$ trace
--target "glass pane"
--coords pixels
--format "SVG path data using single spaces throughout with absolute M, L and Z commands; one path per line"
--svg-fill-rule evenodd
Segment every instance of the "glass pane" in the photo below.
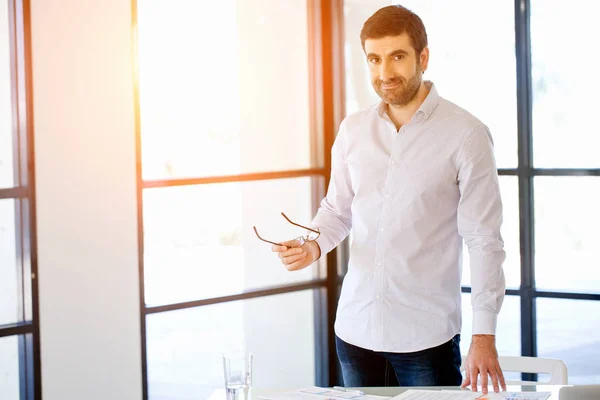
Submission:
M 271 252 L 271 245 L 260 241 L 253 231 L 254 224 L 263 237 L 276 242 L 297 237 L 305 233 L 303 229 L 292 226 L 280 215 L 283 211 L 290 219 L 302 225 L 308 225 L 313 217 L 311 186 L 314 180 L 307 177 L 301 178 L 190 186 L 144 190 L 144 256 L 146 303 L 155 305 L 222 296 L 258 288 L 310 280 L 325 275 L 324 262 L 292 273 L 286 270 L 275 253 Z
M 597 227 L 600 220 L 600 177 L 536 177 L 534 181 L 535 200 L 535 278 L 537 288 L 554 291 L 589 292 L 600 293 L 600 232 Z
M 20 386 L 19 363 L 19 336 L 9 336 L 7 337 L 0 337 L 0 399 L 16 400 L 20 399 Z
M 538 356 L 541 357 L 561 359 L 567 364 L 569 384 L 600 384 L 600 340 L 598 334 L 600 327 L 600 319 L 592 316 L 600 314 L 600 301 L 571 300 L 561 299 L 538 298 L 536 303 L 537 309 L 537 334 Z
M 196 0 L 151 1 L 139 0 L 138 5 L 140 89 L 143 168 L 144 179 L 214 176 L 265 171 L 309 168 L 311 164 L 310 151 L 307 1 L 225 0 L 208 3 Z
M 498 319 L 496 335 L 496 345 L 499 356 L 521 356 L 521 332 L 520 309 L 520 297 L 506 295 Z M 473 316 L 471 302 L 471 293 L 462 293 L 462 314 L 463 320 L 461 336 L 461 354 L 465 356 L 468 354 L 469 347 L 471 343 L 472 327 L 472 320 Z M 521 380 L 521 373 L 509 372 L 505 374 L 505 379 L 510 380 Z
M 514 32 L 514 3 L 506 1 L 487 2 L 478 0 L 445 1 L 435 0 L 406 0 L 400 3 L 421 17 L 426 27 L 431 54 L 429 67 L 423 78 L 434 81 L 441 96 L 463 107 L 488 125 L 494 138 L 498 168 L 515 168 L 517 164 L 516 74 Z M 397 3 L 389 0 L 356 0 L 345 2 L 345 34 L 346 112 L 351 113 L 380 101 L 371 86 L 366 61 L 359 37 L 363 24 L 377 9 Z
M 518 181 L 517 177 L 511 176 L 500 176 L 499 178 L 502 202 L 503 206 L 503 222 L 501 230 L 501 234 L 503 238 L 506 255 L 506 259 L 503 266 L 505 275 L 507 288 L 518 288 L 520 285 L 520 243 L 519 210 Z M 463 265 L 462 286 L 471 286 L 470 260 L 467 246 L 463 243 Z
M 0 325 L 18 322 L 22 320 L 18 315 L 18 299 L 20 295 L 16 261 L 15 211 L 15 201 L 11 199 L 0 200 Z
M 0 7 L 0 187 L 10 187 L 14 186 L 13 155 L 12 126 L 11 76 L 10 63 L 11 63 L 10 50 L 9 21 L 8 2 L 4 3 Z
M 147 355 L 149 395 L 149 400 L 184 399 L 207 399 L 216 389 L 222 389 L 224 385 L 223 370 L 220 356 L 222 352 L 244 349 L 253 353 L 253 387 L 264 388 L 290 388 L 311 386 L 315 384 L 314 313 L 313 290 L 291 293 L 148 315 L 147 320 Z
M 600 27 L 597 22 L 596 3 L 588 0 L 573 0 L 567 8 L 560 0 L 531 0 L 531 24 L 533 111 L 533 129 L 534 161 L 536 167 L 547 168 L 600 168 L 600 159 L 597 152 L 600 147 L 600 129 L 597 123 L 597 103 L 595 94 L 600 90 L 600 78 L 596 72 L 600 69 L 600 53 L 596 51 L 588 51 L 596 46 L 596 38 L 600 37 Z M 557 51 L 566 52 L 571 55 L 585 54 L 585 62 L 573 64 L 573 56 L 557 56 Z

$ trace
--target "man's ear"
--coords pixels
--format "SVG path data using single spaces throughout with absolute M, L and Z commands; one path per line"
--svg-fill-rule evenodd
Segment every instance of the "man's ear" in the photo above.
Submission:
M 428 67 L 429 55 L 429 48 L 427 47 L 425 47 L 422 51 L 419 57 L 420 57 L 420 62 L 423 72 L 425 72 L 426 71 Z

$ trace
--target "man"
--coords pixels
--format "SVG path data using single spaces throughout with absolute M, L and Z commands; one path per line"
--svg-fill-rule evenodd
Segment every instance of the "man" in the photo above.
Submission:
M 487 394 L 488 374 L 496 392 L 505 385 L 495 346 L 496 321 L 504 298 L 505 282 L 502 266 L 505 256 L 501 235 L 502 209 L 492 141 L 488 128 L 471 114 L 439 96 L 433 83 L 421 79 L 429 60 L 426 31 L 420 18 L 403 6 L 389 6 L 379 10 L 366 21 L 361 32 L 361 39 L 373 86 L 382 101 L 377 105 L 349 116 L 342 123 L 332 149 L 331 184 L 311 225 L 322 233 L 316 241 L 309 241 L 300 247 L 293 240 L 272 248 L 289 271 L 299 270 L 308 266 L 333 249 L 353 230 L 350 258 L 340 297 L 335 326 L 337 351 L 346 386 L 458 386 L 462 379 L 460 371 L 461 289 L 462 239 L 467 243 L 471 264 L 473 323 L 472 341 L 465 364 L 466 376 L 461 385 L 476 391 L 479 374 L 483 392 Z

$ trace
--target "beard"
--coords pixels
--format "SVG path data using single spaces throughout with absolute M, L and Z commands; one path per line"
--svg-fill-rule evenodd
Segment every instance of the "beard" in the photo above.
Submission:
M 379 79 L 374 80 L 372 84 L 376 92 L 383 101 L 388 104 L 394 106 L 404 106 L 411 102 L 416 96 L 422 82 L 422 70 L 420 65 L 418 63 L 416 73 L 407 80 L 405 77 L 396 77 L 384 82 Z M 390 89 L 383 89 L 383 84 L 388 85 L 399 84 L 396 88 Z

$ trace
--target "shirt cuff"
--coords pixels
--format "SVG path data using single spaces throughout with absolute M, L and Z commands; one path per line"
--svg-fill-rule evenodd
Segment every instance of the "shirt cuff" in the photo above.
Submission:
M 497 321 L 497 314 L 493 312 L 489 311 L 482 310 L 476 311 L 474 309 L 473 314 L 472 335 L 478 334 L 495 335 L 496 331 Z
M 320 249 L 320 255 L 319 259 L 323 258 L 323 257 L 333 249 L 333 247 L 330 247 L 330 245 L 327 240 L 322 233 L 315 241 L 318 245 Z

